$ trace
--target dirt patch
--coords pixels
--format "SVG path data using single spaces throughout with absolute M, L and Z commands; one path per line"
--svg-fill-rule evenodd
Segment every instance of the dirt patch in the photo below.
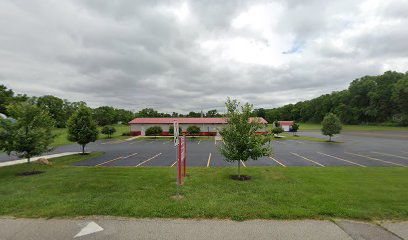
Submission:
M 25 172 L 17 173 L 16 176 L 28 176 L 40 174 L 44 173 L 44 171 L 29 171 Z
M 241 176 L 235 175 L 231 175 L 230 178 L 234 180 L 241 181 L 246 181 L 251 179 L 251 176 L 247 175 L 239 175 Z

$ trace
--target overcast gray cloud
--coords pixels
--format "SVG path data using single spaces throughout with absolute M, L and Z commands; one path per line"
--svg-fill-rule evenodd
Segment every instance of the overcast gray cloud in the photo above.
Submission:
M 0 82 L 18 92 L 36 96 L 51 94 L 73 101 L 86 101 L 91 106 L 109 105 L 134 110 L 149 107 L 168 112 L 176 111 L 183 112 L 194 110 L 222 109 L 226 95 L 253 103 L 258 107 L 269 108 L 308 99 L 337 90 L 345 89 L 351 80 L 365 75 L 380 74 L 387 70 L 408 71 L 408 0 L 328 1 L 285 1 L 245 0 L 209 1 L 136 1 L 132 0 L 116 1 L 86 0 L 68 1 L 0 0 Z

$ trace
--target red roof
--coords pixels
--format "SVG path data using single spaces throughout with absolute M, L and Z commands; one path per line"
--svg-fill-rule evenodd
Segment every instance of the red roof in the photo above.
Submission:
M 136 118 L 129 122 L 129 124 L 173 124 L 174 121 L 178 121 L 179 124 L 226 124 L 227 120 L 224 118 Z M 266 120 L 262 118 L 258 118 L 260 122 L 260 123 L 267 124 Z M 256 118 L 250 118 L 250 121 L 254 121 L 252 120 Z
M 278 121 L 281 126 L 292 126 L 294 123 L 294 121 Z
M 129 124 L 173 124 L 174 121 L 178 121 L 179 124 L 224 124 L 226 123 L 226 119 L 222 118 L 136 118 L 129 122 Z

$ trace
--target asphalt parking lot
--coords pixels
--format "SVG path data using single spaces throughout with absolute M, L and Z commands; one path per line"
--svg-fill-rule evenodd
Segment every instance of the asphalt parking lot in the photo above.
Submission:
M 408 138 L 401 138 L 402 135 L 408 137 L 408 133 L 398 133 L 398 137 L 393 134 L 382 137 L 375 137 L 365 134 L 346 133 L 337 136 L 333 139 L 342 143 L 332 143 L 296 140 L 276 140 L 272 142 L 273 155 L 269 157 L 264 157 L 257 160 L 251 160 L 241 163 L 243 167 L 260 166 L 280 166 L 284 167 L 301 166 L 321 167 L 342 166 L 367 167 L 371 166 L 386 167 L 408 167 Z M 127 167 L 146 167 L 153 166 L 174 167 L 176 160 L 176 151 L 171 138 L 160 138 L 149 140 L 141 140 L 137 139 L 128 141 L 118 140 L 101 140 L 87 145 L 86 150 L 105 152 L 102 156 L 76 163 L 77 166 L 89 166 L 112 167 L 116 166 Z M 202 140 L 189 139 L 187 143 L 187 166 L 214 167 L 231 166 L 232 164 L 224 161 L 217 148 L 220 141 L 215 142 L 214 139 Z M 57 147 L 52 153 L 79 151 L 80 147 L 76 144 Z M 319 132 L 301 132 L 302 136 L 322 137 Z M 18 158 L 1 154 L 0 162 L 13 160 Z
M 404 167 L 408 166 L 408 150 L 404 152 L 404 147 L 408 143 L 404 140 L 398 139 L 376 138 L 365 136 L 341 135 L 337 137 L 337 141 L 343 141 L 343 143 L 331 143 L 296 140 L 277 140 L 272 142 L 273 155 L 269 157 L 264 157 L 257 160 L 250 160 L 241 164 L 245 167 L 258 166 L 280 166 L 284 167 L 299 166 L 325 167 L 336 166 L 343 166 L 366 167 L 370 166 L 389 167 Z M 144 167 L 153 166 L 164 166 L 171 167 L 175 165 L 176 159 L 176 151 L 171 139 L 136 140 L 129 141 L 115 141 L 100 143 L 105 148 L 110 150 L 105 155 L 77 163 L 78 166 L 99 166 L 103 167 L 122 166 Z M 187 143 L 187 162 L 188 166 L 214 167 L 231 166 L 232 164 L 224 161 L 217 148 L 220 142 L 212 140 L 196 140 L 190 139 Z M 308 135 L 314 135 L 317 133 L 312 132 Z

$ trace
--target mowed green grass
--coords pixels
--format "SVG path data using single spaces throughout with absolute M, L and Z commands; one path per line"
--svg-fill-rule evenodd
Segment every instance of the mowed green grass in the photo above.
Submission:
M 139 168 L 111 167 L 78 167 L 70 166 L 73 162 L 96 156 L 101 153 L 94 153 L 88 156 L 67 156 L 53 160 L 54 166 L 41 166 L 34 164 L 35 170 L 45 170 L 44 174 L 22 177 L 18 177 L 14 174 L 33 168 L 25 164 L 0 168 L 0 215 L 22 217 L 68 217 L 98 215 L 150 218 L 215 218 L 241 220 L 248 219 L 287 219 L 310 218 L 316 219 L 347 218 L 372 220 L 377 219 L 408 219 L 408 168 L 388 168 L 382 167 L 372 168 L 338 167 L 334 168 L 296 167 L 289 168 L 277 167 L 245 167 L 242 172 L 253 177 L 251 181 L 241 182 L 228 179 L 230 175 L 236 173 L 236 168 L 229 167 L 221 168 L 203 168 L 193 167 L 188 169 L 189 175 L 181 189 L 182 199 L 177 201 L 172 197 L 176 194 L 175 177 L 175 169 L 167 167 L 143 167 Z
M 365 131 L 408 131 L 408 127 L 396 127 L 390 126 L 370 125 L 343 125 L 343 130 Z M 300 132 L 303 130 L 316 130 L 320 131 L 321 129 L 321 124 L 300 123 L 299 123 L 300 126 L 299 131 Z
M 293 133 L 292 133 L 285 132 L 280 134 L 281 138 L 277 137 L 273 138 L 273 140 L 295 140 L 310 141 L 317 142 L 336 143 L 341 143 L 343 142 L 333 141 L 329 142 L 328 140 L 330 139 L 326 138 L 321 138 L 306 136 L 302 136 L 300 131 L 299 133 L 298 131 L 297 135 L 293 135 Z
M 52 131 L 55 136 L 52 146 L 59 146 L 69 144 L 73 144 L 67 138 L 67 129 L 65 128 L 57 128 Z M 129 127 L 128 125 L 116 124 L 118 125 L 113 125 L 117 131 L 112 135 L 112 139 L 122 139 L 130 137 L 128 136 L 122 136 L 122 132 L 123 133 L 129 132 Z M 100 133 L 98 139 L 108 139 L 108 136 Z M 99 132 L 101 131 L 102 127 L 98 127 Z

